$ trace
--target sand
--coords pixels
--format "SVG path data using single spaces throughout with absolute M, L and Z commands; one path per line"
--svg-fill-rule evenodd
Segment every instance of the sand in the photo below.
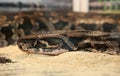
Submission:
M 80 51 L 76 52 L 67 52 L 57 56 L 50 56 L 35 54 L 27 54 L 19 50 L 17 46 L 7 46 L 9 47 L 0 48 L 0 54 L 5 57 L 12 59 L 13 63 L 1 64 L 0 65 L 0 76 L 120 76 L 120 56 L 115 55 L 111 55 L 98 53 L 93 53 Z

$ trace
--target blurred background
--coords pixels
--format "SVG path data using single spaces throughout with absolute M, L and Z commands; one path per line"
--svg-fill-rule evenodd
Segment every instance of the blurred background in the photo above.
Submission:
M 107 13 L 120 13 L 120 0 L 0 0 L 0 11 L 7 11 L 11 12 L 22 11 L 34 11 L 38 10 L 37 11 L 43 10 L 52 11 L 50 10 L 63 11 L 68 11 L 83 12 L 92 12 Z

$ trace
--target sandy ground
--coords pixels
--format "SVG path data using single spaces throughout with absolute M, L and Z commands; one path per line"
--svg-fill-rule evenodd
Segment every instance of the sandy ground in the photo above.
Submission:
M 62 54 L 58 56 L 50 56 L 34 54 L 29 54 L 29 55 L 19 50 L 17 46 L 8 46 L 10 47 L 0 48 L 0 54 L 2 54 L 4 56 L 12 59 L 14 63 L 0 64 L 0 76 L 120 76 L 120 56 L 110 55 L 97 53 L 81 52 L 83 51 L 73 52 L 69 52 Z

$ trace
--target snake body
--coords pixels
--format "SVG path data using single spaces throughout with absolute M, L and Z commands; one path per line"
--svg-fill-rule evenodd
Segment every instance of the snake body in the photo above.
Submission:
M 82 50 L 96 52 L 102 52 L 110 54 L 119 54 L 120 52 L 119 50 L 120 46 L 120 42 L 119 33 L 109 33 L 97 31 L 83 31 L 76 30 L 72 31 L 69 31 L 65 32 L 65 30 L 63 33 L 63 31 L 56 33 L 56 32 L 40 34 L 32 35 L 23 37 L 18 40 L 18 47 L 23 51 L 27 53 L 45 54 L 52 55 L 56 55 L 61 54 L 60 49 L 68 50 L 69 51 L 73 51 Z M 56 52 L 57 49 L 58 53 L 53 53 Z
M 16 45 L 16 41 L 18 46 L 22 51 L 23 51 L 27 53 L 37 53 L 53 55 L 57 55 L 67 51 L 73 51 L 82 50 L 96 52 L 103 52 L 111 54 L 119 54 L 120 34 L 119 36 L 120 28 L 120 16 L 119 14 L 115 15 L 113 14 L 106 14 L 86 13 L 67 12 L 53 11 L 41 11 L 37 12 L 33 11 L 32 12 L 28 12 L 10 13 L 0 13 L 0 47 L 2 47 L 7 46 L 12 44 Z

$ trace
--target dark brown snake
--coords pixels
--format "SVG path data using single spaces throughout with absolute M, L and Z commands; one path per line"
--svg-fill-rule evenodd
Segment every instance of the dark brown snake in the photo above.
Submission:
M 32 35 L 23 37 L 18 40 L 18 47 L 23 51 L 27 53 L 45 54 L 50 55 L 57 55 L 62 53 L 65 52 L 65 51 L 60 50 L 62 49 L 70 51 L 85 50 L 85 51 L 100 52 L 111 54 L 119 54 L 120 52 L 119 47 L 120 49 L 120 35 L 119 33 L 115 34 L 117 33 L 108 33 L 96 31 L 82 31 L 74 30 L 76 31 L 71 31 L 65 32 L 61 31 L 53 33 L 41 34 Z
M 23 51 L 27 53 L 45 54 L 50 55 L 58 55 L 64 52 L 69 51 L 75 51 L 82 50 L 96 52 L 102 52 L 110 54 L 119 54 L 120 52 L 119 48 L 120 48 L 119 43 L 120 45 L 120 33 L 119 35 L 120 29 L 120 15 L 104 14 L 84 13 L 64 12 L 46 12 L 42 11 L 40 12 L 20 13 L 19 14 L 13 13 L 11 14 L 5 13 L 1 15 L 0 16 L 0 24 L 1 28 L 5 28 L 7 27 L 3 27 L 7 25 L 12 25 L 12 30 L 11 28 L 6 28 L 9 29 L 13 31 L 11 31 L 11 35 L 12 35 L 12 32 L 16 38 L 14 38 L 15 40 L 13 41 L 16 41 L 17 39 L 16 34 L 19 38 L 18 40 L 17 43 L 18 47 Z M 7 40 L 10 45 L 12 43 L 10 38 L 13 36 L 11 36 L 9 36 L 9 32 L 6 32 L 6 30 L 4 30 L 1 32 L 6 35 L 6 42 Z M 0 40 L 4 40 L 4 37 L 3 39 Z M 21 30 L 22 28 L 22 32 Z

